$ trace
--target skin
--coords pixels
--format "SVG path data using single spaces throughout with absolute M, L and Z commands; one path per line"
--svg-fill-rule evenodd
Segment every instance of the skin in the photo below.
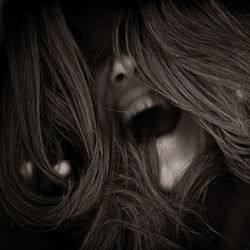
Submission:
M 183 113 L 179 123 L 175 130 L 171 134 L 161 137 L 156 140 L 156 146 L 158 154 L 160 166 L 160 179 L 161 185 L 167 189 L 170 189 L 181 177 L 185 172 L 185 171 L 196 156 L 204 151 L 206 147 L 207 140 L 205 132 L 189 114 Z
M 58 174 L 64 177 L 66 177 L 70 174 L 71 170 L 70 162 L 65 160 L 58 162 L 53 168 Z M 28 179 L 31 178 L 32 178 L 34 171 L 33 164 L 30 162 L 26 162 L 21 168 L 21 172 L 24 177 Z

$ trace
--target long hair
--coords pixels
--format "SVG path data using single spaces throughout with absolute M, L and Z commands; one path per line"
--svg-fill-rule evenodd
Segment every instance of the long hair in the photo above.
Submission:
M 244 1 L 234 5 L 232 1 L 190 1 L 186 4 L 181 1 L 162 1 L 156 4 L 152 1 L 147 1 L 135 7 L 137 15 L 131 10 L 120 20 L 126 20 L 123 29 L 124 36 L 126 51 L 134 60 L 137 65 L 140 76 L 149 86 L 182 109 L 194 115 L 200 123 L 213 137 L 225 156 L 229 170 L 243 180 L 249 183 L 249 107 L 248 60 L 249 46 L 248 40 L 249 34 L 249 21 L 248 16 L 249 6 Z M 119 41 L 115 44 L 118 49 L 121 47 Z
M 7 217 L 29 229 L 46 231 L 70 226 L 74 236 L 81 242 L 78 247 L 82 249 L 178 249 L 193 248 L 201 241 L 209 246 L 211 234 L 215 233 L 212 225 L 203 213 L 203 203 L 208 186 L 215 178 L 233 175 L 249 183 L 249 70 L 249 18 L 244 9 L 214 0 L 204 1 L 190 1 L 185 6 L 184 1 L 139 1 L 120 12 L 114 37 L 114 54 L 126 53 L 134 60 L 140 80 L 178 107 L 192 114 L 213 139 L 214 145 L 195 159 L 179 182 L 169 191 L 163 190 L 158 183 L 157 160 L 149 159 L 148 154 L 156 154 L 154 144 L 141 147 L 122 140 L 112 124 L 108 135 L 102 132 L 102 124 L 98 123 L 95 92 L 93 78 L 89 72 L 87 61 L 78 45 L 77 40 L 66 20 L 61 5 L 57 2 L 35 5 L 8 5 L 8 12 L 13 14 L 5 18 L 6 71 L 1 83 L 0 126 L 0 198 L 3 211 L 2 219 Z M 39 192 L 39 178 L 28 182 L 21 174 L 24 162 L 32 162 L 39 176 L 43 175 L 60 187 L 60 192 L 53 196 Z M 57 175 L 52 166 L 62 159 L 69 159 L 72 163 L 72 175 L 68 178 L 63 178 Z
M 7 28 L 5 35 L 9 74 L 7 74 L 1 88 L 1 153 L 1 203 L 5 210 L 20 224 L 37 225 L 40 229 L 56 227 L 62 218 L 71 216 L 71 212 L 66 207 L 71 207 L 68 195 L 71 192 L 71 200 L 79 200 L 81 209 L 91 207 L 101 190 L 108 164 L 104 164 L 107 160 L 108 149 L 104 152 L 99 144 L 102 140 L 97 130 L 91 96 L 90 75 L 79 50 L 65 22 L 59 3 L 48 4 L 38 8 L 30 5 L 24 6 L 15 3 L 7 12 L 13 14 L 7 18 L 6 23 Z M 33 191 L 37 189 L 27 185 L 21 173 L 21 167 L 26 162 L 33 162 L 35 170 L 46 176 L 53 182 L 62 187 L 64 195 L 52 199 Z M 75 181 L 79 181 L 83 193 L 77 192 L 72 195 L 73 180 L 64 179 L 56 174 L 52 167 L 57 162 L 68 157 L 72 158 L 76 171 L 80 165 L 82 170 L 78 173 Z M 77 214 L 78 206 L 74 201 L 73 211 Z M 22 10 L 18 14 L 15 10 Z

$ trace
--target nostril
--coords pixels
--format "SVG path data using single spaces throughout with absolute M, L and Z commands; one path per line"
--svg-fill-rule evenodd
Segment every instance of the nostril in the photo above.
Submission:
M 115 82 L 119 82 L 123 81 L 126 77 L 127 76 L 123 73 L 119 73 L 115 78 Z
M 129 80 L 134 74 L 135 66 L 131 59 L 127 56 L 121 56 L 123 57 L 116 58 L 113 60 L 111 68 L 112 68 L 111 75 L 111 77 L 110 78 L 112 83 L 120 83 Z

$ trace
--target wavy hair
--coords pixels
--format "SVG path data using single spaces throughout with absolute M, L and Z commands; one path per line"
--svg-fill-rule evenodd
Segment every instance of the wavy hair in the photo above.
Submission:
M 6 64 L 1 83 L 0 124 L 0 198 L 2 209 L 1 217 L 4 221 L 7 217 L 28 229 L 45 231 L 56 230 L 69 227 L 73 238 L 78 238 L 76 249 L 195 249 L 201 241 L 204 248 L 212 243 L 211 238 L 218 234 L 204 211 L 204 202 L 209 184 L 216 178 L 228 178 L 232 175 L 248 183 L 250 179 L 249 166 L 250 129 L 249 116 L 250 37 L 249 16 L 244 7 L 224 1 L 210 0 L 206 1 L 196 0 L 186 2 L 179 0 L 157 1 L 149 0 L 130 3 L 121 11 L 114 35 L 114 54 L 128 54 L 133 60 L 137 68 L 137 75 L 145 84 L 181 109 L 193 115 L 199 123 L 211 136 L 214 142 L 213 146 L 195 159 L 179 182 L 169 191 L 163 190 L 159 184 L 159 173 L 156 159 L 149 159 L 148 155 L 156 155 L 155 145 L 138 146 L 122 140 L 116 130 L 115 124 L 110 124 L 110 134 L 102 133 L 102 126 L 97 118 L 96 96 L 93 81 L 84 52 L 79 48 L 76 37 L 66 19 L 61 4 L 57 2 L 35 5 L 31 3 L 14 7 L 10 3 L 6 8 L 6 12 L 11 14 L 5 18 L 5 32 Z M 72 175 L 68 178 L 61 178 L 51 167 L 64 158 L 72 162 Z M 42 174 L 59 188 L 60 192 L 55 195 L 40 193 L 39 178 Z M 27 181 L 21 174 L 22 165 L 26 162 L 32 162 L 39 175 L 32 181 Z

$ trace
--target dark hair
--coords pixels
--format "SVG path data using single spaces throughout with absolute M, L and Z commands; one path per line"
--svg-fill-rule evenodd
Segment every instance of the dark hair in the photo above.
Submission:
M 158 183 L 157 160 L 153 162 L 146 155 L 154 153 L 154 146 L 139 147 L 121 140 L 117 134 L 114 126 L 110 128 L 111 136 L 101 133 L 101 125 L 97 120 L 94 88 L 86 60 L 65 20 L 62 8 L 58 2 L 42 4 L 23 9 L 6 18 L 6 30 L 5 34 L 8 68 L 1 85 L 0 126 L 0 198 L 3 209 L 14 221 L 27 228 L 42 230 L 50 230 L 63 226 L 72 226 L 76 236 L 82 237 L 82 249 L 177 249 L 192 248 L 191 238 L 209 242 L 209 235 L 214 231 L 207 218 L 201 215 L 202 202 L 209 183 L 217 177 L 233 174 L 245 182 L 249 182 L 249 70 L 249 17 L 245 12 L 245 8 L 215 0 L 203 1 L 191 1 L 187 4 L 180 0 L 167 1 L 138 1 L 121 12 L 114 38 L 114 54 L 126 53 L 134 60 L 140 80 L 180 108 L 192 114 L 213 138 L 216 145 L 197 157 L 181 179 L 172 190 L 168 192 L 162 189 Z M 22 176 L 21 167 L 27 161 L 31 161 L 37 170 L 62 188 L 62 195 L 54 196 L 47 196 L 36 191 Z M 72 157 L 73 174 L 69 179 L 58 176 L 52 168 L 55 162 Z
M 6 44 L 9 66 L 9 74 L 2 85 L 1 98 L 1 154 L 1 196 L 3 206 L 15 220 L 21 223 L 24 221 L 31 225 L 39 225 L 39 229 L 54 227 L 60 223 L 60 218 L 72 216 L 66 207 L 71 207 L 68 194 L 71 193 L 71 199 L 82 203 L 79 208 L 90 207 L 95 200 L 94 196 L 100 192 L 107 165 L 101 166 L 101 161 L 105 162 L 107 152 L 102 152 L 100 145 L 102 139 L 96 128 L 95 116 L 92 103 L 90 81 L 91 77 L 83 58 L 67 26 L 59 3 L 54 3 L 23 10 L 19 8 L 20 13 L 15 13 L 6 20 Z M 21 174 L 21 167 L 26 161 L 31 161 L 36 169 L 47 176 L 52 181 L 65 188 L 65 194 L 57 199 L 49 199 L 33 192 L 24 182 L 25 181 Z M 64 149 L 68 144 L 72 146 L 72 151 L 81 156 L 77 162 L 89 167 L 89 171 L 81 170 L 80 185 L 83 193 L 76 192 L 72 194 L 72 181 L 63 179 L 55 173 L 51 167 L 57 161 L 66 157 Z M 94 192 L 88 199 L 89 187 Z M 74 201 L 74 212 L 78 210 L 78 205 Z M 98 171 L 99 166 L 102 170 Z M 10 9 L 9 13 L 14 10 Z

